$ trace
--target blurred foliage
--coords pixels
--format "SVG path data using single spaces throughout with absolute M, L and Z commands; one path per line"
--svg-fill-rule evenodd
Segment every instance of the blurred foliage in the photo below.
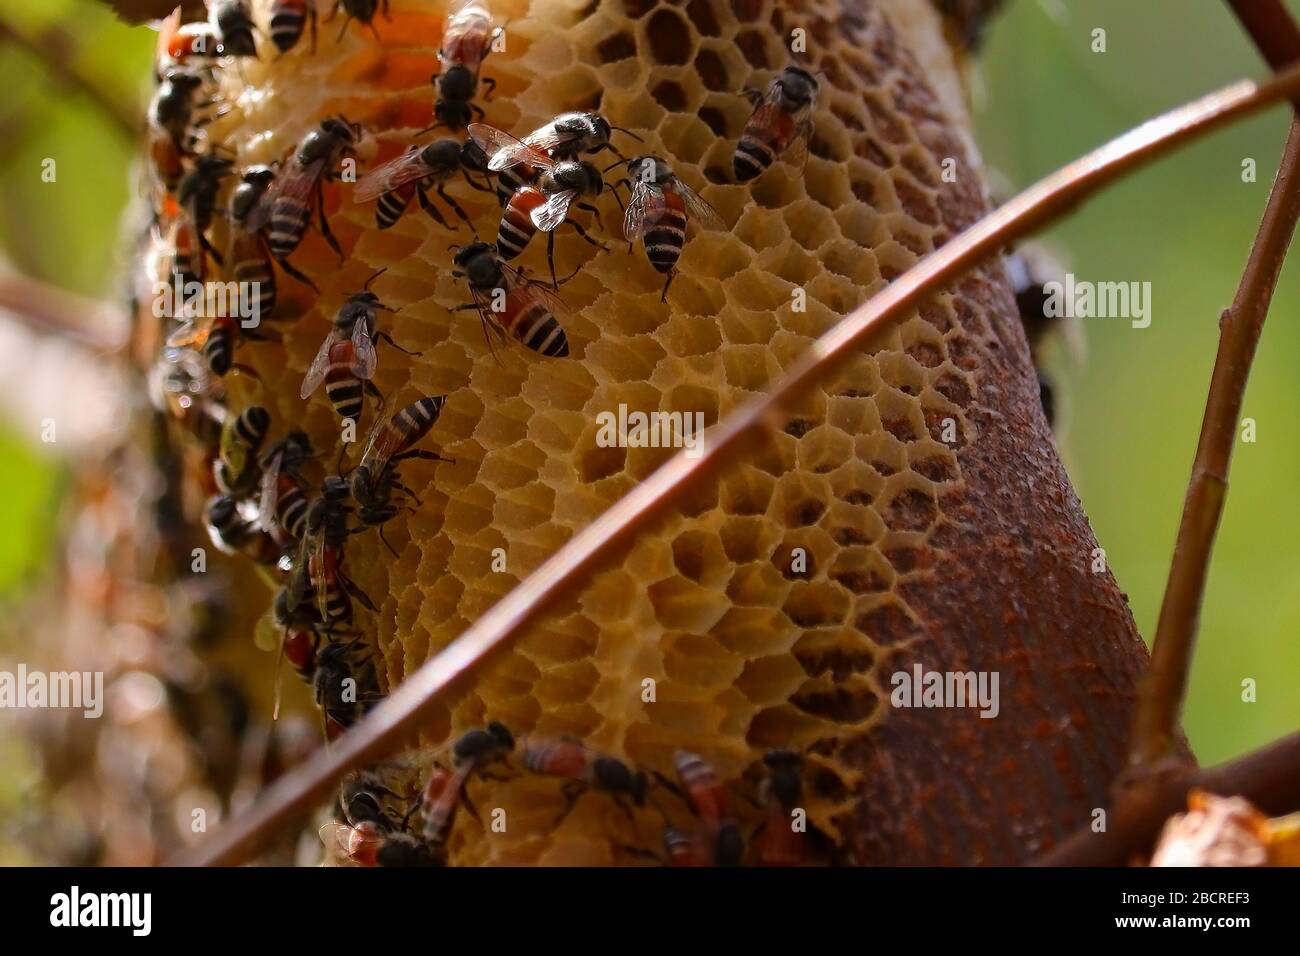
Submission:
M 1289 115 L 1279 108 L 1218 133 L 1119 183 L 1046 234 L 1079 279 L 1152 282 L 1152 326 L 1134 330 L 1126 320 L 1082 319 L 1088 354 L 1085 366 L 1064 375 L 1067 408 L 1063 452 L 1082 501 L 1145 636 L 1153 635 L 1192 462 L 1218 338 L 1218 316 L 1233 298 L 1286 138 Z M 1300 563 L 1297 559 L 1300 525 L 1300 449 L 1294 425 L 1300 394 L 1294 359 L 1300 352 L 1300 265 L 1294 248 L 1280 280 L 1251 377 L 1242 415 L 1256 419 L 1259 440 L 1235 445 L 1227 502 L 1210 575 L 1184 724 L 1201 762 L 1217 762 L 1300 727 Z M 985 54 L 985 98 L 978 115 L 978 138 L 987 160 L 1019 188 L 1148 117 L 1243 76 L 1260 76 L 1268 71 L 1224 4 L 1207 0 L 1091 0 L 1087 3 L 1018 0 L 995 25 Z M 1242 702 L 1242 681 L 1250 677 L 1258 684 L 1258 703 Z M 1091 52 L 1093 29 L 1106 29 L 1106 53 Z M 1242 161 L 1257 161 L 1257 182 L 1242 183 Z
M 1232 297 L 1285 137 L 1287 115 L 1275 110 L 1183 151 L 1105 193 L 1050 233 L 1079 279 L 1151 281 L 1154 301 L 1153 325 L 1139 331 L 1118 320 L 1085 320 L 1089 357 L 1083 369 L 1063 371 L 1067 425 L 1062 445 L 1071 474 L 1144 634 L 1153 633 L 1217 342 L 1217 315 Z M 1016 0 L 992 27 L 985 56 L 978 113 L 979 140 L 987 160 L 1020 187 L 1155 113 L 1264 67 L 1222 4 L 1208 0 L 1088 0 Z M 1229 497 L 1210 580 L 1186 723 L 1194 746 L 1205 763 L 1231 756 L 1300 726 L 1300 640 L 1300 563 L 1296 560 L 1300 455 L 1291 418 L 1300 402 L 1294 359 L 1300 349 L 1300 265 L 1293 258 L 1284 272 L 1247 395 L 1245 414 L 1258 421 L 1259 442 L 1237 445 Z M 119 267 L 119 227 L 135 146 L 80 93 L 56 83 L 33 56 L 7 47 L 0 62 L 0 170 L 11 187 L 0 193 L 0 249 L 21 270 L 91 296 L 114 294 Z M 72 61 L 111 94 L 144 107 L 154 33 L 124 26 L 92 0 L 0 0 L 0 16 L 30 32 L 58 22 L 73 40 Z M 54 471 L 0 422 L 0 494 L 6 502 L 6 548 L 0 551 L 0 594 L 15 587 L 46 545 Z M 1248 156 L 1258 161 L 1257 183 L 1241 183 L 1241 161 Z M 41 183 L 41 160 L 57 159 L 58 184 Z M 1258 681 L 1258 703 L 1241 702 L 1241 681 Z M 1107 30 L 1107 53 L 1091 53 L 1092 29 Z
M 129 172 L 138 144 L 81 91 L 59 80 L 39 57 L 11 43 L 0 43 L 0 174 L 9 187 L 0 191 L 0 256 L 10 267 L 56 285 L 92 296 L 112 295 L 120 269 L 120 223 L 129 195 Z M 94 0 L 0 0 L 0 18 L 24 35 L 48 45 L 110 97 L 141 114 L 147 100 L 154 35 L 149 29 L 130 29 Z M 36 424 L 0 421 L 0 495 L 6 503 L 6 547 L 0 550 L 0 596 L 19 588 L 44 558 L 60 485 L 58 468 L 26 442 L 37 430 Z M 56 160 L 56 182 L 42 181 L 43 161 Z

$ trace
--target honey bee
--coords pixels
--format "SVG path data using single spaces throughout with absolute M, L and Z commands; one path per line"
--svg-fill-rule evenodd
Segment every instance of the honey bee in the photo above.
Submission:
M 287 52 L 297 44 L 301 37 L 305 27 L 310 21 L 311 41 L 311 52 L 315 53 L 317 36 L 317 12 L 315 8 L 315 0 L 273 0 L 270 6 L 269 17 L 269 28 L 271 40 L 282 54 Z
M 610 794 L 631 819 L 633 811 L 622 801 L 629 797 L 638 807 L 645 804 L 648 780 L 643 772 L 633 770 L 621 760 L 588 749 L 579 741 L 569 738 L 530 738 L 525 741 L 522 756 L 523 765 L 528 770 L 538 774 L 568 778 L 562 792 L 567 805 L 558 820 L 563 820 L 572 809 L 579 796 L 590 787 Z
M 316 666 L 316 659 L 320 642 L 319 634 L 313 628 L 287 628 L 281 642 L 282 653 L 298 675 L 305 683 L 312 684 Z
M 400 506 L 392 500 L 394 491 L 399 491 L 419 504 L 419 499 L 412 490 L 401 482 L 397 469 L 400 462 L 409 459 L 448 461 L 438 454 L 412 447 L 426 435 L 438 418 L 447 396 L 433 396 L 420 399 L 388 416 L 379 418 L 372 427 L 359 464 L 350 476 L 351 493 L 358 506 L 358 518 L 364 526 L 378 526 L 381 540 L 396 557 L 396 552 L 385 538 L 383 525 L 397 514 Z
M 785 154 L 792 165 L 801 168 L 806 161 L 808 141 L 813 131 L 813 114 L 820 85 L 811 73 L 799 67 L 789 66 L 773 79 L 765 92 L 749 89 L 744 91 L 754 108 L 740 138 L 733 159 L 733 169 L 738 182 L 748 182 L 765 172 L 781 154 Z
M 470 772 L 467 768 L 450 771 L 436 765 L 431 769 L 421 796 L 420 807 L 422 822 L 421 836 L 425 845 L 432 848 L 442 847 L 450 834 L 455 818 L 455 812 L 461 801 L 464 787 Z
M 258 516 L 258 524 L 261 529 L 271 531 L 279 527 L 296 539 L 301 539 L 307 506 L 300 469 L 313 452 L 309 437 L 296 429 L 266 449 L 259 462 L 261 470 Z
M 642 238 L 647 257 L 655 269 L 666 277 L 660 300 L 666 302 L 666 294 L 675 274 L 675 267 L 684 246 L 688 219 L 693 219 L 704 229 L 721 229 L 725 225 L 717 212 L 677 176 L 663 159 L 655 156 L 640 156 L 628 162 L 628 179 L 623 181 L 630 189 L 630 198 L 625 212 L 624 234 L 631 245 L 638 237 Z
M 228 417 L 222 429 L 219 458 L 214 462 L 214 476 L 217 486 L 224 493 L 239 498 L 251 494 L 258 485 L 260 474 L 256 457 L 266 438 L 270 425 L 270 413 L 262 406 L 252 405 L 236 416 Z
M 150 166 L 157 184 L 167 193 L 174 193 L 178 186 L 185 172 L 181 152 L 172 136 L 164 131 L 156 131 L 150 137 L 149 146 Z
M 208 534 L 213 545 L 225 553 L 245 555 L 261 565 L 272 566 L 279 564 L 283 557 L 283 549 L 272 534 L 257 529 L 254 522 L 241 515 L 240 504 L 232 495 L 224 494 L 211 498 L 205 510 Z
M 368 173 L 357 182 L 353 195 L 355 202 L 367 202 L 377 197 L 376 222 L 380 229 L 389 228 L 399 220 L 415 195 L 428 215 L 445 228 L 452 228 L 428 197 L 427 190 L 432 184 L 440 198 L 467 224 L 471 221 L 464 211 L 445 191 L 445 183 L 459 171 L 473 188 L 483 191 L 491 191 L 470 178 L 467 171 L 480 168 L 479 149 L 471 140 L 463 144 L 451 139 L 438 139 L 422 148 L 412 146 L 407 153 L 385 163 Z
M 278 296 L 277 280 L 267 240 L 263 232 L 249 229 L 250 216 L 262 201 L 275 179 L 275 170 L 268 166 L 253 166 L 246 168 L 237 187 L 233 190 L 228 208 L 229 240 L 226 255 L 230 276 L 234 281 L 248 285 L 257 290 L 257 316 L 272 315 Z M 278 264 L 288 274 L 317 291 L 313 281 L 285 260 Z
M 515 739 L 512 733 L 503 723 L 493 721 L 482 728 L 475 728 L 462 734 L 454 743 L 452 749 L 453 764 L 458 769 L 467 769 L 471 771 L 480 771 L 489 763 L 501 760 L 514 749 Z
M 728 793 L 714 769 L 698 755 L 682 750 L 673 755 L 680 785 L 680 789 L 659 776 L 660 782 L 687 800 L 700 822 L 699 831 L 692 842 L 696 862 L 702 865 L 733 866 L 739 865 L 744 855 L 744 842 L 735 820 L 730 816 Z
M 377 367 L 375 340 L 383 340 L 405 354 L 419 355 L 398 345 L 388 333 L 376 330 L 376 311 L 394 311 L 382 304 L 369 287 L 386 269 L 380 269 L 367 280 L 362 291 L 351 296 L 339 310 L 325 339 L 303 380 L 299 396 L 305 400 L 324 382 L 330 403 L 342 420 L 358 421 L 363 408 L 365 392 L 369 392 L 382 407 L 384 398 L 372 381 Z
M 216 101 L 199 99 L 205 80 L 198 72 L 177 67 L 166 70 L 149 106 L 148 116 L 152 129 L 169 135 L 177 150 L 183 154 L 188 154 L 191 141 L 191 129 L 208 122 L 212 117 L 198 116 L 199 111 Z M 216 115 L 224 115 L 219 111 Z
M 166 340 L 168 348 L 201 348 L 212 372 L 222 378 L 233 370 L 257 378 L 256 370 L 247 365 L 234 362 L 233 355 L 241 339 L 246 338 L 255 340 L 269 338 L 267 334 L 243 328 L 239 319 L 226 314 L 218 314 L 210 303 L 202 315 L 197 317 L 191 316 L 185 318 L 179 328 L 172 332 Z
M 372 660 L 356 640 L 327 642 L 318 653 L 313 681 L 314 697 L 325 721 L 327 738 L 333 739 L 342 731 L 352 726 L 381 699 Z
M 220 55 L 236 57 L 256 57 L 257 53 L 253 33 L 254 25 L 246 0 L 214 0 L 210 5 L 210 21 L 220 39 Z
M 563 114 L 519 140 L 485 124 L 471 123 L 468 128 L 470 136 L 486 155 L 488 171 L 498 174 L 497 192 L 500 205 L 505 206 L 520 187 L 535 184 L 544 166 L 555 159 L 573 159 L 583 152 L 595 153 L 606 149 L 623 158 L 610 143 L 612 131 L 617 130 L 640 142 L 640 138 L 623 128 L 613 126 L 603 117 L 595 113 L 574 112 Z
M 287 609 L 291 614 L 302 603 L 315 596 L 321 620 L 331 627 L 351 620 L 351 600 L 355 599 L 373 613 L 376 609 L 372 601 L 343 571 L 344 546 L 349 535 L 348 520 L 353 510 L 348 504 L 349 484 L 340 476 L 328 476 L 322 485 L 321 491 L 308 508 L 293 571 L 285 588 Z
M 527 157 L 523 162 L 528 169 L 536 171 L 535 184 L 518 187 L 507 203 L 499 225 L 496 245 L 500 259 L 510 260 L 521 254 L 535 233 L 540 230 L 548 234 L 547 256 L 554 287 L 558 287 L 554 262 L 554 230 L 566 221 L 589 244 L 603 251 L 605 246 L 589 236 L 580 224 L 567 218 L 571 206 L 593 213 L 599 223 L 599 211 L 592 205 L 578 199 L 600 195 L 605 185 L 601 172 L 589 162 L 569 158 L 555 159 L 540 146 L 519 141 L 502 131 L 480 124 L 472 124 L 469 130 L 489 158 L 489 169 L 507 168 L 495 165 L 504 156 L 520 153 Z M 507 165 L 517 164 L 512 160 L 506 160 Z
M 437 124 L 458 131 L 468 125 L 473 115 L 484 117 L 484 111 L 472 102 L 480 81 L 479 75 L 482 64 L 503 32 L 503 27 L 494 27 L 487 5 L 483 0 L 469 0 L 458 11 L 448 17 L 438 54 L 443 71 L 430 77 L 438 93 L 434 111 Z M 486 100 L 495 88 L 495 80 L 482 78 L 487 90 Z
M 453 277 L 466 279 L 473 302 L 452 308 L 452 311 L 477 310 L 490 348 L 494 333 L 501 338 L 511 336 L 531 350 L 548 357 L 563 357 L 569 354 L 568 339 L 555 313 L 564 315 L 566 310 L 562 300 L 542 284 L 526 278 L 521 272 L 505 264 L 494 246 L 481 242 L 476 242 L 458 250 L 455 255 Z
M 200 250 L 220 265 L 225 263 L 206 238 L 217 204 L 217 196 L 220 190 L 222 181 L 230 172 L 233 166 L 233 160 L 213 153 L 209 153 L 198 157 L 191 169 L 183 175 L 178 184 L 176 192 L 177 204 L 187 217 Z
M 274 257 L 282 262 L 295 251 L 302 241 L 314 210 L 318 213 L 321 235 L 342 260 L 343 252 L 329 225 L 324 209 L 324 182 L 338 178 L 337 166 L 343 158 L 354 156 L 362 135 L 362 127 L 341 116 L 328 118 L 302 139 L 288 165 L 249 216 L 246 228 L 256 233 L 269 225 L 268 243 Z
M 352 865 L 364 867 L 430 867 L 439 865 L 438 859 L 428 846 L 415 835 L 385 829 L 375 821 L 363 821 L 355 827 L 339 823 L 326 824 L 320 831 L 321 839 L 327 848 L 338 847 Z
M 198 64 L 209 64 L 217 58 L 220 41 L 219 34 L 212 24 L 205 22 L 180 23 L 179 10 L 163 22 L 159 34 L 158 54 L 160 62 L 169 66 L 178 65 L 183 66 L 192 62 Z
M 374 25 L 373 20 L 376 14 L 382 9 L 382 15 L 389 20 L 389 0 L 335 0 L 332 10 L 326 22 L 332 21 L 341 7 L 346 16 L 338 37 L 340 42 L 350 22 L 355 19 L 370 29 L 376 40 L 380 39 L 378 32 Z
M 775 866 L 796 866 L 804 861 L 804 834 L 793 830 L 791 814 L 797 809 L 802 798 L 801 755 L 790 751 L 774 750 L 764 755 L 764 763 L 769 771 L 762 789 L 767 815 L 757 842 L 757 857 L 760 864 Z

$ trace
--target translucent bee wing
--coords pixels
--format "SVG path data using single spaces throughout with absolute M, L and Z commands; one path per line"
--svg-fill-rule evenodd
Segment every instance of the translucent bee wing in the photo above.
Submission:
M 330 364 L 330 350 L 337 340 L 335 332 L 331 330 L 320 347 L 303 380 L 300 390 L 300 398 L 305 400 L 310 397 L 323 381 Z
M 325 848 L 342 854 L 348 865 L 357 865 L 351 859 L 355 829 L 344 823 L 332 822 L 320 827 L 318 834 Z M 364 836 L 358 838 L 364 840 Z
M 260 488 L 257 525 L 260 530 L 269 531 L 274 529 L 276 522 L 275 514 L 278 495 L 278 482 L 283 455 L 282 451 L 278 451 L 264 462 Z
M 355 323 L 352 335 L 353 355 L 349 368 L 359 379 L 368 380 L 373 379 L 377 366 L 377 357 L 373 341 L 370 336 L 369 321 L 363 320 Z
M 310 559 L 316 535 L 305 532 L 300 542 L 293 569 L 285 587 L 285 608 L 291 613 L 295 612 L 307 597 L 312 585 Z
M 209 336 L 213 325 L 213 316 L 208 316 L 196 322 L 194 319 L 188 319 L 168 336 L 166 343 L 167 348 L 202 348 Z
M 422 151 L 413 146 L 409 152 L 385 163 L 364 175 L 356 184 L 353 190 L 353 201 L 360 203 L 369 201 L 411 182 L 432 176 L 434 172 L 421 158 Z
M 566 190 L 549 197 L 546 203 L 534 209 L 531 213 L 530 217 L 534 225 L 541 231 L 550 232 L 556 229 L 567 217 L 568 211 L 572 203 L 578 194 L 573 190 Z
M 745 126 L 745 133 L 770 130 L 777 124 L 785 113 L 777 102 L 773 101 L 773 93 L 771 89 L 754 111 Z M 779 92 L 775 95 L 779 98 Z
M 389 454 L 379 442 L 380 437 L 386 432 L 393 413 L 388 413 L 378 418 L 371 427 L 359 465 L 367 466 L 372 477 L 376 476 L 381 473 L 387 462 Z
M 490 171 L 498 172 L 528 160 L 536 161 L 535 150 L 525 143 L 505 132 L 487 124 L 471 123 L 467 128 L 470 137 L 482 149 L 488 160 L 487 166 Z
M 301 202 L 307 199 L 324 169 L 326 160 L 323 158 L 305 166 L 299 165 L 295 159 L 286 171 L 282 171 L 254 209 L 249 212 L 246 222 L 246 229 L 251 232 L 258 232 L 269 223 L 271 212 L 276 202 L 282 198 L 293 199 Z
M 558 121 L 552 121 L 525 136 L 524 142 L 535 149 L 547 152 L 571 142 L 575 137 L 573 133 L 561 131 Z M 557 120 L 564 118 L 572 118 L 574 114 L 564 114 L 563 118 L 557 116 Z
M 637 182 L 633 187 L 624 218 L 624 236 L 627 241 L 631 242 L 642 236 L 647 227 L 658 221 L 662 217 L 664 210 L 664 203 L 662 191 L 652 184 Z
M 679 179 L 674 179 L 672 186 L 673 191 L 683 199 L 686 209 L 691 220 L 695 221 L 700 227 L 712 230 L 720 230 L 725 228 L 725 222 L 713 207 L 692 190 L 686 183 Z
M 317 601 L 317 608 L 321 621 L 327 622 L 330 620 L 328 612 L 328 577 L 325 556 L 325 542 L 324 535 L 316 535 L 313 542 L 311 554 L 309 559 L 308 570 L 311 582 Z
M 811 118 L 806 118 L 797 124 L 792 138 L 785 151 L 785 160 L 797 168 L 802 169 L 806 163 L 808 152 L 808 145 L 813 129 L 813 123 Z

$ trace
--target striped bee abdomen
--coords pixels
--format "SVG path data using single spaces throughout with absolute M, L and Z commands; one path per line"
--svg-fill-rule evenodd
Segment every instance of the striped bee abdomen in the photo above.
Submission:
M 648 260 L 659 273 L 666 273 L 671 271 L 679 259 L 685 242 L 687 221 L 683 199 L 672 192 L 664 191 L 665 212 L 642 236 Z

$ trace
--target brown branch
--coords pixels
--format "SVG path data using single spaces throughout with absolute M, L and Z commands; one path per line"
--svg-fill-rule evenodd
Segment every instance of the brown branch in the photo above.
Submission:
M 1189 766 L 1161 779 L 1157 785 L 1144 793 L 1140 804 L 1129 802 L 1109 813 L 1105 832 L 1095 832 L 1087 825 L 1057 847 L 1036 859 L 1034 866 L 1106 866 L 1127 865 L 1135 854 L 1148 855 L 1166 819 L 1186 808 L 1187 793 L 1194 788 L 1222 795 L 1243 796 L 1269 816 L 1283 815 L 1300 809 L 1300 733 L 1296 733 L 1226 764 L 1201 772 Z
M 1129 768 L 1120 788 L 1130 787 L 1174 754 L 1212 552 L 1226 497 L 1230 461 L 1249 373 L 1275 286 L 1300 214 L 1300 115 L 1293 120 L 1284 152 L 1233 304 L 1221 315 L 1219 344 L 1178 535 L 1152 648 L 1152 662 L 1139 693 L 1128 757 Z M 1231 1 L 1269 62 L 1284 54 L 1290 62 L 1300 59 L 1300 32 L 1278 0 L 1263 0 L 1247 5 Z
M 121 312 L 110 305 L 73 294 L 18 273 L 0 274 L 0 312 L 8 313 L 28 327 L 38 332 L 76 340 L 96 350 L 107 352 L 117 352 L 126 345 L 128 336 L 127 324 Z
M 196 850 L 181 857 L 181 864 L 232 865 L 250 857 L 283 820 L 305 809 L 350 768 L 379 760 L 411 735 L 430 717 L 443 695 L 470 676 L 487 658 L 618 550 L 629 546 L 640 530 L 660 517 L 693 487 L 718 473 L 744 446 L 761 441 L 807 388 L 835 374 L 878 336 L 911 314 L 919 303 L 1015 241 L 1064 216 L 1104 186 L 1182 144 L 1275 101 L 1300 94 L 1299 67 L 1260 83 L 1244 81 L 1149 121 L 1042 180 L 929 255 L 823 335 L 767 393 L 736 410 L 706 434 L 702 454 L 693 459 L 680 452 L 577 535 L 443 651 L 422 666 L 331 748 L 298 766 L 271 786 L 255 806 L 221 828 Z
M 0 17 L 0 42 L 7 41 L 21 48 L 40 61 L 46 69 L 66 85 L 76 89 L 87 98 L 126 136 L 134 138 L 140 130 L 137 113 L 131 106 L 112 97 L 104 90 L 102 81 L 83 72 L 76 63 L 76 53 L 66 32 L 56 27 L 49 28 L 39 36 L 30 36 L 4 19 Z

